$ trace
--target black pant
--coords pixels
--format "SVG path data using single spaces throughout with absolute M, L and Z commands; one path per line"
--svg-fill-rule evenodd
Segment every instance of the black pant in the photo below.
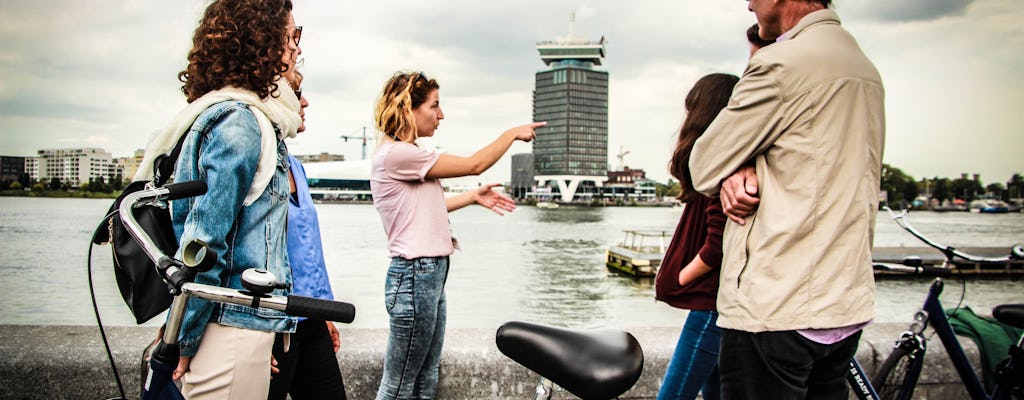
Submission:
M 278 363 L 279 373 L 272 377 L 268 399 L 273 400 L 284 400 L 289 393 L 293 400 L 314 399 L 346 399 L 344 386 L 338 362 L 325 321 L 305 319 L 297 325 L 296 332 L 291 335 L 289 350 L 286 354 L 283 350 L 283 334 L 277 334 L 273 348 L 273 354 Z
M 851 358 L 855 355 L 860 336 L 859 332 L 835 344 L 825 345 L 809 340 L 795 331 L 766 332 L 754 333 L 725 329 L 721 339 L 720 368 L 723 399 L 847 399 L 848 390 L 845 378 Z

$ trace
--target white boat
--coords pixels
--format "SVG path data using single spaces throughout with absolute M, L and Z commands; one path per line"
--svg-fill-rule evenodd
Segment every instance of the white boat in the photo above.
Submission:
M 541 208 L 552 209 L 557 208 L 560 206 L 556 203 L 552 202 L 537 202 L 536 207 Z

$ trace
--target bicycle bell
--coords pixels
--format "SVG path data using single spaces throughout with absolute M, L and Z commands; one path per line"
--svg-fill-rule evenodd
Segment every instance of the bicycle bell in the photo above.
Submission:
M 241 279 L 242 286 L 246 289 L 257 294 L 267 294 L 276 289 L 286 289 L 290 285 L 278 282 L 275 275 L 267 270 L 254 268 L 245 270 L 242 274 Z

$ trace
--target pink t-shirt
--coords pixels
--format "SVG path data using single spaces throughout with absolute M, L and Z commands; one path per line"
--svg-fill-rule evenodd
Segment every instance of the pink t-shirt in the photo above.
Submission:
M 381 218 L 388 240 L 388 248 L 391 257 L 415 258 L 448 256 L 454 252 L 443 188 L 437 179 L 425 179 L 425 175 L 439 159 L 440 153 L 423 149 L 413 144 L 402 142 L 384 141 L 372 157 L 370 186 L 374 204 Z

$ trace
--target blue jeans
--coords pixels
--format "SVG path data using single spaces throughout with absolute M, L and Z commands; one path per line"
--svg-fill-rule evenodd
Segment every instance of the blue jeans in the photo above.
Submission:
M 446 307 L 444 288 L 449 266 L 449 257 L 424 257 L 411 260 L 396 257 L 391 260 L 385 284 L 385 304 L 390 316 L 390 331 L 385 353 L 383 377 L 376 398 L 380 400 L 411 399 L 432 399 L 436 396 L 440 360 L 445 331 Z
M 718 313 L 713 311 L 690 311 L 671 360 L 670 361 L 657 397 L 658 400 L 679 399 L 695 399 L 699 391 L 703 391 L 703 398 L 707 400 L 718 400 L 720 396 L 720 382 L 718 370 L 718 360 L 722 330 L 716 324 Z

